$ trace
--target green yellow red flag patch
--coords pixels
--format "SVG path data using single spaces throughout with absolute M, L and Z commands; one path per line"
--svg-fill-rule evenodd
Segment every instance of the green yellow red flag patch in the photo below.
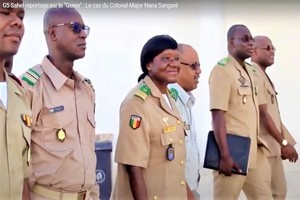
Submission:
M 141 122 L 142 118 L 140 116 L 132 115 L 131 115 L 129 123 L 130 127 L 135 130 L 136 129 L 140 127 Z

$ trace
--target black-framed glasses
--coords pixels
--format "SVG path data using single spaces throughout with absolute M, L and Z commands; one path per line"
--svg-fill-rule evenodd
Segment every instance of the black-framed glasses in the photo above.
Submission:
M 76 34 L 82 33 L 81 32 L 82 29 L 88 37 L 90 31 L 90 27 L 89 27 L 86 25 L 82 25 L 81 23 L 77 22 L 70 22 L 68 23 L 63 23 L 51 26 L 52 27 L 58 27 L 68 25 L 72 28 L 72 31 Z
M 270 45 L 265 45 L 267 46 L 257 47 L 258 48 L 263 49 L 267 51 L 276 51 L 276 48 L 274 46 Z
M 237 39 L 241 40 L 241 41 L 246 43 L 252 41 L 254 41 L 254 38 L 253 37 L 249 35 L 244 35 L 246 36 L 238 38 L 234 38 L 232 39 Z
M 179 62 L 182 64 L 190 67 L 191 69 L 196 70 L 198 68 L 200 68 L 200 63 L 198 63 L 196 62 L 191 64 L 183 62 Z

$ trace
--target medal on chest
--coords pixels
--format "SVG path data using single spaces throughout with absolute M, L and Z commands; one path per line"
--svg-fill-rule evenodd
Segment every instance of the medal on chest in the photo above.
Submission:
M 60 142 L 64 142 L 64 141 L 66 137 L 66 133 L 65 129 L 61 128 L 63 129 L 59 129 L 57 132 L 57 136 L 58 140 L 62 141 Z

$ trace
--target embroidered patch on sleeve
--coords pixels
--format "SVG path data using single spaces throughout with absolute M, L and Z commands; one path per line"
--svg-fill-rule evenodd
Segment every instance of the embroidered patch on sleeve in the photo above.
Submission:
M 140 127 L 142 118 L 140 116 L 132 115 L 131 115 L 129 123 L 130 127 L 135 130 L 136 129 Z

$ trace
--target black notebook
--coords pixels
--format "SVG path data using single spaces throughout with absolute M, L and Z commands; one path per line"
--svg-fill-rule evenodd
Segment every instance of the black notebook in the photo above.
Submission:
M 241 136 L 228 133 L 227 134 L 227 142 L 229 150 L 229 152 L 232 157 L 232 158 L 242 171 L 243 172 L 239 172 L 233 168 L 232 173 L 236 174 L 247 175 L 248 170 L 248 166 L 250 147 L 251 139 L 248 137 Z M 205 168 L 217 170 L 219 169 L 220 153 L 213 131 L 209 131 L 207 141 L 204 163 L 203 167 Z

